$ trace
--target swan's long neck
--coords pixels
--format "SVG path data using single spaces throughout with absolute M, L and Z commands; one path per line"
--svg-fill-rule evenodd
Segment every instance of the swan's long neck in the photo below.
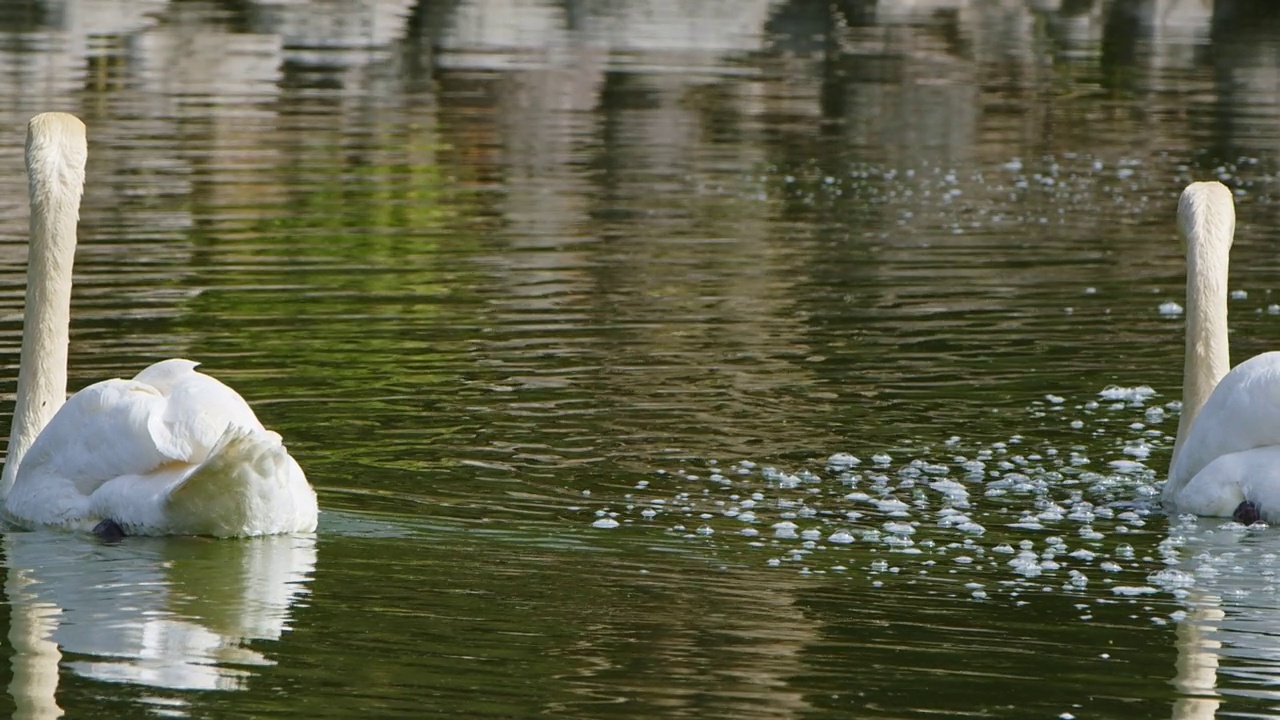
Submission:
M 67 364 L 73 262 L 87 151 L 84 124 L 69 113 L 47 113 L 33 117 L 28 126 L 25 156 L 29 179 L 30 211 L 30 238 L 21 353 L 16 400 L 5 466 L 0 479 L 0 494 L 7 495 L 23 456 L 66 398 Z
M 1173 457 L 1175 458 L 1196 417 L 1218 383 L 1230 368 L 1227 320 L 1227 290 L 1229 253 L 1233 238 L 1235 222 L 1234 209 L 1230 192 L 1219 183 L 1194 183 L 1183 192 L 1179 205 L 1178 222 L 1187 249 L 1186 328 L 1182 410 Z

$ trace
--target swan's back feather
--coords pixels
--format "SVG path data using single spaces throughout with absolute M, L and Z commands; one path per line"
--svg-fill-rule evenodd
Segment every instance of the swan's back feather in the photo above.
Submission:
M 191 534 L 221 537 L 263 535 L 293 532 L 309 532 L 315 529 L 317 510 L 316 499 L 301 469 L 284 447 L 277 433 L 230 425 L 204 461 L 198 465 L 174 465 L 143 476 L 125 476 L 108 481 L 90 497 L 89 516 L 111 518 L 128 534 L 158 535 L 169 534 Z
M 177 384 L 192 377 L 199 362 L 178 358 L 173 358 L 154 363 L 136 374 L 133 379 L 151 386 L 167 396 Z
M 265 432 L 264 428 L 252 410 L 239 394 L 218 380 L 195 370 L 196 364 L 185 360 L 168 360 L 151 366 L 137 375 L 135 381 L 151 378 L 156 382 L 151 385 L 167 397 L 163 412 L 152 415 L 148 424 L 150 439 L 168 457 L 196 465 L 206 459 L 229 425 Z M 166 366 L 161 373 L 151 372 L 160 366 Z
M 171 448 L 155 443 L 148 429 L 151 418 L 163 411 L 164 397 L 151 386 L 133 381 L 114 379 L 95 383 L 72 396 L 59 410 L 37 438 L 22 461 L 10 502 L 20 500 L 24 493 L 22 477 L 37 474 L 52 474 L 71 480 L 79 493 L 88 495 L 104 481 L 121 475 L 142 473 L 181 458 Z
M 133 380 L 112 379 L 96 383 L 71 396 L 40 434 L 18 472 L 28 467 L 73 480 L 81 493 L 90 494 L 105 480 L 125 475 L 144 475 L 173 462 L 196 464 L 203 462 L 230 423 L 258 430 L 264 429 L 245 401 L 237 393 L 214 378 L 195 371 L 193 362 L 183 368 L 170 364 L 183 361 L 163 361 L 143 371 Z M 155 385 L 138 379 L 147 377 L 162 381 Z M 152 370 L 165 365 L 158 374 Z
M 279 434 L 230 425 L 210 457 L 181 481 L 170 488 L 164 508 L 166 521 L 201 534 L 218 536 L 275 534 L 281 532 L 313 530 L 317 510 L 314 492 L 298 492 L 299 488 L 309 488 L 301 469 L 285 449 Z
M 1168 490 L 1172 492 L 1186 483 L 1217 458 L 1234 453 L 1280 444 L 1280 350 L 1258 354 L 1235 367 L 1222 378 L 1197 416 L 1171 466 Z
M 110 379 L 85 388 L 68 399 L 37 438 L 21 464 L 5 508 L 15 520 L 85 530 L 107 517 L 138 534 L 190 534 L 245 535 L 314 530 L 316 509 L 314 492 L 276 434 L 265 430 L 244 399 L 223 383 L 195 370 L 196 362 L 169 360 L 152 365 L 130 380 Z M 202 502 L 212 516 L 197 520 Z M 192 500 L 173 503 L 175 494 Z

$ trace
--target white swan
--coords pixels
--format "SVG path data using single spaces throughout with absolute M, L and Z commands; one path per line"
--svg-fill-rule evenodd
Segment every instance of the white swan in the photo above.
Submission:
M 1227 298 L 1228 259 L 1236 222 L 1231 192 L 1219 182 L 1200 182 L 1189 185 L 1180 196 L 1177 225 L 1187 253 L 1186 330 L 1182 411 L 1169 474 L 1163 492 L 1163 500 L 1173 511 L 1208 516 L 1235 517 L 1244 522 L 1280 522 L 1280 352 L 1261 353 L 1228 371 Z
M 189 534 L 224 537 L 309 532 L 315 529 L 318 514 L 315 492 L 277 434 L 266 430 L 243 399 L 226 385 L 195 370 L 197 363 L 177 358 L 156 363 L 129 380 L 114 379 L 96 383 L 66 399 L 67 357 L 73 258 L 87 149 L 83 122 L 68 113 L 42 113 L 28 124 L 26 151 L 31 207 L 31 232 L 19 378 L 7 458 L 0 481 L 7 518 L 21 525 L 142 535 Z

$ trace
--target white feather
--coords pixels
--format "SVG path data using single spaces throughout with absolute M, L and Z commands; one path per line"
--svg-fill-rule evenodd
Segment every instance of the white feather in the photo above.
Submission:
M 313 531 L 317 513 L 315 495 L 298 464 L 286 453 L 278 434 L 266 430 L 243 399 L 224 383 L 195 370 L 195 362 L 168 359 L 147 368 L 132 380 L 107 380 L 90 386 L 71 397 L 39 435 L 23 461 L 6 505 L 10 514 L 26 523 L 88 531 L 102 519 L 111 518 L 131 535 L 196 534 L 219 536 L 241 536 Z M 157 376 L 156 370 L 169 371 L 159 388 L 138 379 Z

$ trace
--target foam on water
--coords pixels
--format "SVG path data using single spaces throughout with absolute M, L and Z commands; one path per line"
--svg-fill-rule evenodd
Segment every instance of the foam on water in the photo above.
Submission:
M 628 485 L 632 496 L 625 509 L 610 505 L 592 524 L 603 529 L 630 526 L 624 533 L 663 532 L 738 556 L 740 561 L 780 571 L 869 583 L 878 592 L 890 592 L 901 583 L 930 583 L 928 592 L 960 597 L 972 602 L 1009 601 L 1021 606 L 1043 593 L 1067 593 L 1081 597 L 1082 604 L 1147 601 L 1155 604 L 1141 611 L 1146 623 L 1174 622 L 1197 587 L 1234 573 L 1220 554 L 1188 555 L 1189 538 L 1206 532 L 1238 539 L 1263 530 L 1214 519 L 1174 518 L 1169 533 L 1156 503 L 1161 478 L 1146 462 L 1150 456 L 1166 457 L 1173 438 L 1161 428 L 1178 404 L 1152 405 L 1158 393 L 1149 386 L 1109 387 L 1098 392 L 1098 400 L 1052 397 L 1051 406 L 1064 408 L 1056 420 L 1065 429 L 1077 421 L 1097 423 L 1100 415 L 1116 417 L 1094 434 L 1112 444 L 1091 443 L 1093 458 L 1074 447 L 1056 447 L 1019 435 L 986 444 L 967 443 L 956 436 L 943 437 L 937 445 L 836 450 L 806 467 L 788 467 L 749 460 L 671 468 Z M 1280 589 L 1280 563 L 1271 560 L 1277 574 L 1267 581 Z M 1038 400 L 1027 408 L 1032 415 L 1049 406 Z M 1094 615 L 1086 609 L 1079 616 L 1085 622 Z
M 579 511 L 610 542 L 662 533 L 726 565 L 734 563 L 827 583 L 856 583 L 875 593 L 927 593 L 970 603 L 998 603 L 1014 609 L 1037 603 L 1039 597 L 1070 596 L 1078 623 L 1115 617 L 1104 607 L 1126 606 L 1133 622 L 1151 626 L 1188 622 L 1231 638 L 1217 653 L 1239 652 L 1239 667 L 1258 666 L 1259 626 L 1280 627 L 1280 552 L 1272 551 L 1275 531 L 1215 518 L 1167 517 L 1158 506 L 1158 495 L 1180 408 L 1148 385 L 1103 387 L 1094 397 L 1043 396 L 1027 404 L 1028 427 L 1050 427 L 1043 440 L 1032 431 L 983 443 L 947 433 L 935 443 L 903 443 L 899 446 L 834 448 L 804 464 L 753 460 L 686 462 L 625 483 L 625 503 L 609 500 L 598 490 Z M 1086 428 L 1091 437 L 1087 447 L 1063 442 Z

